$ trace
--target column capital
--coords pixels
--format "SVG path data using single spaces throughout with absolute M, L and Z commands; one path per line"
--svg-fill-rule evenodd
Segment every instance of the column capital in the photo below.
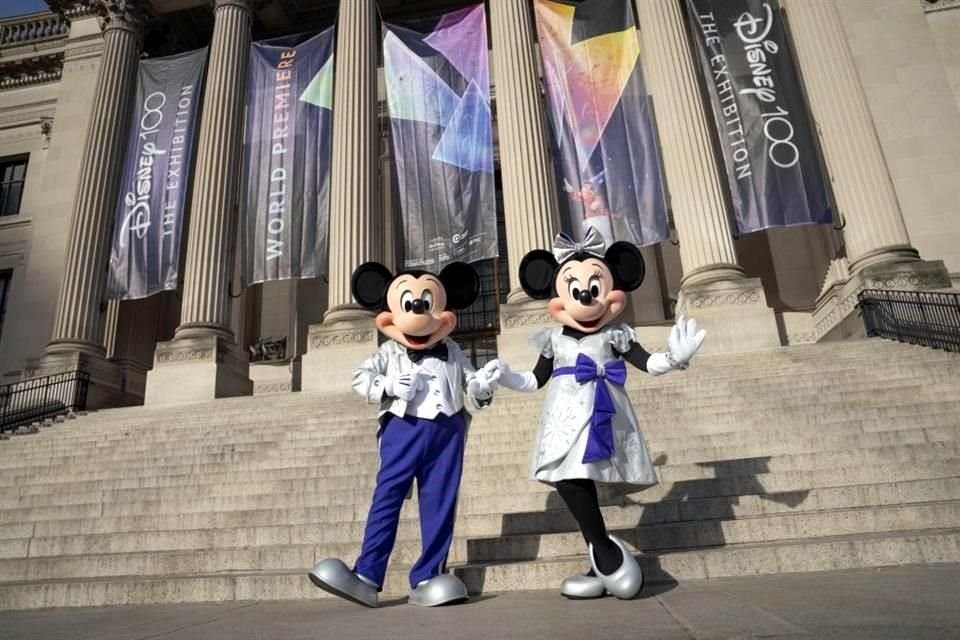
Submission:
M 101 27 L 104 32 L 113 29 L 120 29 L 130 31 L 138 38 L 142 38 L 146 22 L 153 16 L 153 12 L 144 0 L 95 0 L 95 9 L 101 20 Z
M 209 0 L 210 7 L 215 11 L 223 7 L 233 6 L 252 13 L 257 11 L 269 4 L 269 0 Z

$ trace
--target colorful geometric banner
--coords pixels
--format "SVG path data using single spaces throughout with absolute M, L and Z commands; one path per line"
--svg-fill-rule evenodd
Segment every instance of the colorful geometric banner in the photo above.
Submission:
M 719 135 L 739 233 L 748 233 L 768 228 L 832 222 L 831 210 L 799 78 L 787 40 L 778 0 L 687 0 L 702 73 L 709 91 L 713 113 Z
M 639 246 L 660 242 L 669 236 L 660 160 L 640 64 L 637 33 L 629 0 L 584 0 L 575 4 L 544 0 L 534 0 L 534 4 L 553 139 L 554 155 L 560 189 L 561 220 L 567 232 L 582 240 L 588 227 L 597 227 L 608 243 L 622 239 Z
M 402 216 L 404 239 L 404 267 L 437 270 L 454 261 L 473 262 L 498 255 L 486 21 L 482 3 L 431 19 L 399 24 L 383 23 L 384 74 L 395 172 L 395 191 Z
M 329 214 L 329 189 L 332 141 L 333 59 L 334 27 L 315 35 L 295 35 L 251 44 L 247 107 L 247 124 L 244 151 L 244 200 L 242 222 L 242 238 L 245 284 L 284 279 L 318 277 L 324 272 L 327 260 L 327 237 Z
M 203 49 L 167 57 L 144 60 L 139 65 L 134 111 L 128 136 L 121 188 L 112 242 L 107 291 L 109 299 L 139 299 L 164 290 L 176 290 L 177 284 L 185 201 L 192 167 L 191 163 L 207 50 Z

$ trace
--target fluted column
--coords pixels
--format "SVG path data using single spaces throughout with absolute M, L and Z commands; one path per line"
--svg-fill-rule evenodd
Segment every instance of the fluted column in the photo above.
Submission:
M 789 24 L 812 112 L 820 130 L 820 141 L 832 179 L 832 187 L 839 212 L 845 217 L 844 237 L 851 270 L 855 272 L 867 266 L 887 262 L 903 262 L 920 260 L 917 251 L 912 247 L 874 125 L 837 10 L 833 0 L 803 0 L 785 2 Z
M 302 359 L 301 386 L 302 391 L 349 392 L 352 371 L 356 364 L 377 348 L 377 333 L 372 314 L 354 303 L 350 288 L 351 275 L 356 266 L 370 260 L 382 260 L 382 232 L 385 220 L 381 215 L 380 136 L 377 124 L 377 62 L 379 46 L 376 37 L 376 6 L 373 0 L 341 0 L 339 6 L 335 63 L 330 225 L 329 229 L 328 306 L 321 323 L 309 327 L 307 352 Z
M 333 139 L 330 228 L 328 309 L 323 319 L 326 324 L 368 316 L 352 300 L 350 280 L 353 269 L 363 262 L 378 259 L 380 215 L 380 188 L 377 168 L 379 136 L 377 125 L 377 62 L 379 46 L 376 37 L 376 6 L 373 0 L 341 0 L 338 14 L 333 119 Z
M 94 101 L 91 107 L 89 130 L 83 147 L 80 173 L 68 239 L 63 286 L 60 292 L 52 337 L 46 349 L 48 353 L 78 351 L 103 357 L 104 311 L 102 307 L 105 292 L 109 246 L 119 192 L 124 150 L 136 80 L 136 73 L 142 41 L 143 12 L 140 3 L 112 1 L 99 3 L 103 14 L 104 48 L 98 74 Z
M 689 40 L 679 0 L 635 0 L 642 38 L 645 77 L 656 108 L 656 117 L 672 211 L 680 240 L 679 250 L 684 273 L 682 285 L 743 277 L 742 269 L 738 265 L 731 232 L 729 215 L 711 139 L 706 109 L 698 83 Z
M 181 324 L 176 333 L 177 338 L 200 335 L 220 335 L 233 339 L 229 315 L 229 283 L 232 270 L 239 201 L 240 165 L 242 155 L 243 121 L 253 5 L 253 0 L 215 0 L 214 29 L 211 43 L 197 154 L 186 261 Z
M 492 67 L 495 90 L 503 204 L 508 241 L 511 291 L 507 302 L 514 302 L 525 297 L 519 283 L 518 269 L 523 256 L 532 249 L 549 249 L 559 226 L 554 171 L 548 155 L 545 120 L 540 98 L 540 86 L 535 60 L 533 29 L 528 1 L 523 0 L 490 0 L 492 50 Z
M 175 403 L 251 394 L 253 389 L 249 376 L 249 357 L 237 344 L 231 325 L 229 289 L 234 270 L 240 189 L 240 173 L 249 52 L 253 11 L 260 0 L 213 0 L 214 28 L 210 48 L 194 176 L 180 325 L 173 340 L 157 345 L 153 368 L 146 378 L 145 404 Z

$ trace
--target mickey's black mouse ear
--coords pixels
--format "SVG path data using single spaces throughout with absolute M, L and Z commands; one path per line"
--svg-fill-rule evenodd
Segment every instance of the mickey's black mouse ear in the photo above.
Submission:
M 445 288 L 447 300 L 446 308 L 452 310 L 459 310 L 470 306 L 477 298 L 480 288 L 480 279 L 475 269 L 468 264 L 461 262 L 456 262 L 448 265 L 440 272 L 439 277 Z
M 632 291 L 640 287 L 645 275 L 645 263 L 639 249 L 634 245 L 627 242 L 619 241 L 611 245 L 605 255 L 605 261 L 609 267 L 614 278 L 616 289 L 627 292 Z
M 553 291 L 555 274 L 558 264 L 552 253 L 540 249 L 532 251 L 525 255 L 521 262 L 519 272 L 521 287 L 532 299 L 546 299 L 551 297 Z
M 393 279 L 393 275 L 384 265 L 374 262 L 367 262 L 356 268 L 351 276 L 351 291 L 353 296 L 360 305 L 367 309 L 378 311 L 382 309 L 385 300 L 387 287 Z

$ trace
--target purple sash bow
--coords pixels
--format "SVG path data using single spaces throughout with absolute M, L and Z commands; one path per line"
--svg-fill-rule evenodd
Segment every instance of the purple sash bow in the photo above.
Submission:
M 608 381 L 620 387 L 624 386 L 626 379 L 626 364 L 621 360 L 612 361 L 604 365 L 599 365 L 591 358 L 582 353 L 577 356 L 575 366 L 556 368 L 551 376 L 574 375 L 578 384 L 584 384 L 593 380 L 597 380 L 588 440 L 582 462 L 586 463 L 607 458 L 614 454 L 614 446 L 612 430 L 612 417 L 617 412 L 606 383 Z

